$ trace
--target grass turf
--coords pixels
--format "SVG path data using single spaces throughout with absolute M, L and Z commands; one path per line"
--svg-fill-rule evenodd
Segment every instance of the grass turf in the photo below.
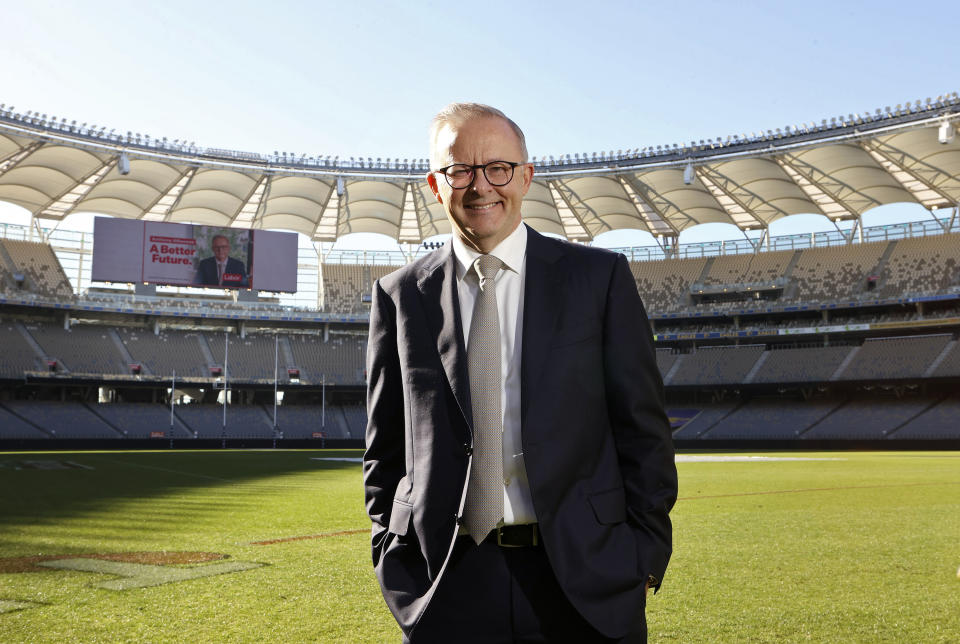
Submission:
M 165 452 L 0 453 L 0 642 L 226 641 L 239 642 L 399 642 L 399 633 L 382 602 L 371 570 L 359 464 L 314 458 L 359 457 L 356 451 L 177 451 Z M 680 499 L 674 512 L 675 553 L 662 590 L 647 605 L 652 642 L 957 642 L 960 632 L 960 453 L 851 453 L 799 454 L 824 461 L 680 462 Z M 94 586 L 115 575 L 65 570 L 10 572 L 13 558 L 158 551 L 220 553 L 235 561 L 266 564 L 250 570 L 120 592 Z M 21 469 L 27 461 L 66 461 L 92 469 Z M 186 568 L 211 564 L 172 564 Z

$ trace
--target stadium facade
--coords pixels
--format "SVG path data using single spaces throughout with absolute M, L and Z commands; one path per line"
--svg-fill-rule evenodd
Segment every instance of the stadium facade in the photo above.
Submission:
M 336 159 L 279 153 L 264 155 L 218 150 L 73 122 L 0 106 L 0 199 L 26 208 L 33 216 L 30 227 L 3 226 L 0 244 L 0 338 L 0 442 L 10 446 L 157 442 L 179 445 L 359 441 L 365 424 L 363 359 L 369 295 L 373 281 L 423 252 L 423 239 L 450 231 L 424 180 L 426 160 Z M 960 102 L 956 94 L 769 131 L 673 145 L 535 159 L 535 182 L 524 204 L 525 221 L 539 230 L 585 244 L 604 231 L 631 228 L 653 233 L 655 247 L 619 249 L 626 254 L 652 320 L 678 444 L 711 445 L 960 445 L 960 219 L 960 142 L 955 136 Z M 300 254 L 298 284 L 310 297 L 293 302 L 273 294 L 92 283 L 89 278 L 90 234 L 58 230 L 59 222 L 76 211 L 142 220 L 295 231 L 315 242 L 314 251 Z M 349 232 L 384 233 L 404 245 L 394 254 L 330 253 L 329 243 Z M 921 204 L 931 215 L 924 221 L 888 227 L 864 227 L 860 217 L 873 207 L 902 202 Z M 771 237 L 769 223 L 801 212 L 823 214 L 838 225 L 835 232 Z M 743 240 L 713 244 L 679 245 L 679 234 L 693 225 L 730 222 L 744 232 Z

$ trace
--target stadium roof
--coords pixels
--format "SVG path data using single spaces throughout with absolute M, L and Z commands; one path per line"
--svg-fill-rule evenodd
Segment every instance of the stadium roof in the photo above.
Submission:
M 928 209 L 956 206 L 960 201 L 960 140 L 953 134 L 960 121 L 960 98 L 956 93 L 881 110 L 720 139 L 631 150 L 535 159 L 534 183 L 524 202 L 524 219 L 536 229 L 576 240 L 590 240 L 604 231 L 634 228 L 669 238 L 696 224 L 719 222 L 734 224 L 743 230 L 764 229 L 773 221 L 791 214 L 819 213 L 835 221 L 855 219 L 875 206 L 899 202 L 919 203 Z M 74 212 L 91 212 L 134 219 L 297 231 L 319 241 L 331 241 L 348 232 L 376 232 L 410 243 L 451 231 L 441 206 L 436 202 L 425 181 L 426 159 L 352 159 L 260 154 L 198 147 L 194 144 L 80 124 L 0 105 L 0 199 L 26 208 L 36 218 L 58 221 Z

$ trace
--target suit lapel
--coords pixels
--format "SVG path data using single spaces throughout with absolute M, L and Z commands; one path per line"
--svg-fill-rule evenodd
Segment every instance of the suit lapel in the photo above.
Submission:
M 561 246 L 547 239 L 528 227 L 528 236 L 526 262 L 526 280 L 524 288 L 524 298 L 521 364 L 521 422 L 524 426 L 530 400 L 549 353 L 550 344 L 554 336 L 564 300 L 562 289 L 562 270 L 559 270 L 558 261 L 562 256 Z
M 442 365 L 453 394 L 468 425 L 472 428 L 472 411 L 469 386 L 468 365 L 460 315 L 455 262 L 452 245 L 448 243 L 446 247 L 438 252 L 438 261 L 434 265 L 425 268 L 421 277 L 417 282 L 430 331 L 436 342 Z

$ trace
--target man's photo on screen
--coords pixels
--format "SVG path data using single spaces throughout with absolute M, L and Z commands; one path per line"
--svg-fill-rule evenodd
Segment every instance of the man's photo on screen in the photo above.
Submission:
M 244 288 L 249 286 L 249 276 L 247 267 L 248 249 L 248 231 L 237 231 L 208 227 L 196 227 L 198 244 L 201 258 L 198 262 L 194 283 L 198 285 L 231 288 Z

